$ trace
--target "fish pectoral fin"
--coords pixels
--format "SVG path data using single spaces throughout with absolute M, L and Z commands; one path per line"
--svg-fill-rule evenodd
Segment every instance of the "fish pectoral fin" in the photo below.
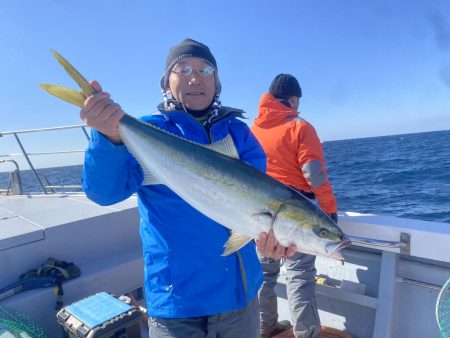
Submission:
M 232 232 L 232 234 L 224 245 L 225 250 L 222 254 L 222 256 L 227 256 L 239 250 L 240 249 L 252 240 L 253 239 L 245 235 L 238 233 Z
M 226 137 L 217 142 L 211 144 L 203 145 L 205 147 L 227 156 L 238 159 L 240 158 L 237 150 L 231 135 L 228 134 Z
M 264 223 L 270 222 L 272 221 L 274 217 L 271 212 L 267 211 L 263 211 L 261 212 L 252 214 L 253 218 L 254 218 L 260 222 Z
M 46 84 L 39 84 L 43 89 L 49 93 L 65 101 L 80 107 L 84 107 L 84 102 L 86 97 L 79 91 L 73 89 L 58 85 Z
M 263 211 L 256 213 L 252 214 L 252 218 L 254 218 L 257 223 L 263 228 L 261 229 L 268 229 L 264 231 L 268 232 L 273 226 L 273 225 L 275 218 L 273 214 L 271 212 L 267 211 Z

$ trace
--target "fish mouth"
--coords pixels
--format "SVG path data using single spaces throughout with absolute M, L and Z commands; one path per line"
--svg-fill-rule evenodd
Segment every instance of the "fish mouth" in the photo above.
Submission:
M 339 251 L 345 248 L 350 246 L 351 245 L 351 241 L 347 239 L 345 239 L 337 246 L 336 251 Z
M 343 249 L 351 245 L 351 241 L 347 239 L 345 239 L 338 243 L 333 243 L 327 244 L 325 249 L 328 254 L 333 255 L 338 253 Z
M 325 249 L 329 257 L 340 261 L 343 262 L 346 260 L 340 251 L 345 248 L 351 245 L 351 241 L 347 239 L 345 239 L 338 243 L 330 243 L 326 245 Z

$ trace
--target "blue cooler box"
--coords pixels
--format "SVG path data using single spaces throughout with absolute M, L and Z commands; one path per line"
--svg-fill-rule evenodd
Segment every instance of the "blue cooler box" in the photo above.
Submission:
M 141 309 L 130 304 L 128 297 L 117 298 L 105 292 L 101 292 L 65 307 L 57 313 L 57 320 L 69 334 L 71 338 L 79 337 L 82 338 L 109 338 L 113 337 L 128 338 L 140 338 L 140 323 L 143 313 Z

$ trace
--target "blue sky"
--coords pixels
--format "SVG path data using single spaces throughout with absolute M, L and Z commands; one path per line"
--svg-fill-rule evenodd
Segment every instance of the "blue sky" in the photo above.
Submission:
M 78 109 L 47 94 L 39 88 L 38 83 L 53 83 L 76 87 L 50 53 L 50 48 L 60 51 L 87 79 L 97 79 L 128 114 L 139 116 L 152 112 L 161 99 L 159 79 L 163 71 L 168 49 L 188 36 L 208 45 L 216 57 L 223 89 L 222 104 L 245 109 L 250 125 L 256 115 L 258 102 L 275 75 L 282 72 L 294 74 L 299 80 L 303 91 L 300 107 L 301 115 L 313 124 L 323 141 L 436 130 L 450 129 L 450 1 L 405 0 L 379 1 L 336 0 L 320 1 L 233 1 L 138 1 L 126 0 L 114 1 L 0 0 L 0 70 L 2 85 L 0 93 L 0 131 L 6 131 L 80 124 Z M 68 137 L 43 139 L 41 134 L 26 145 L 30 151 L 47 150 L 49 146 L 78 145 Z M 0 155 L 12 143 L 0 137 Z

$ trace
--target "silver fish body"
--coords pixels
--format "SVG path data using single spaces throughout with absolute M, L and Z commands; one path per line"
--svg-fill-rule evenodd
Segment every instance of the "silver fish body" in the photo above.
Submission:
M 279 243 L 286 246 L 294 243 L 301 252 L 341 259 L 339 250 L 349 244 L 344 238 L 344 234 L 332 220 L 315 205 L 296 191 L 240 160 L 223 154 L 230 154 L 236 151 L 230 138 L 213 145 L 201 145 L 171 134 L 156 127 L 126 115 L 119 123 L 119 130 L 123 140 L 128 149 L 139 162 L 144 172 L 144 184 L 151 182 L 159 182 L 166 185 L 194 208 L 215 221 L 233 231 L 232 237 L 227 243 L 226 254 L 236 251 L 250 240 L 259 237 L 260 232 L 267 232 L 272 228 Z

